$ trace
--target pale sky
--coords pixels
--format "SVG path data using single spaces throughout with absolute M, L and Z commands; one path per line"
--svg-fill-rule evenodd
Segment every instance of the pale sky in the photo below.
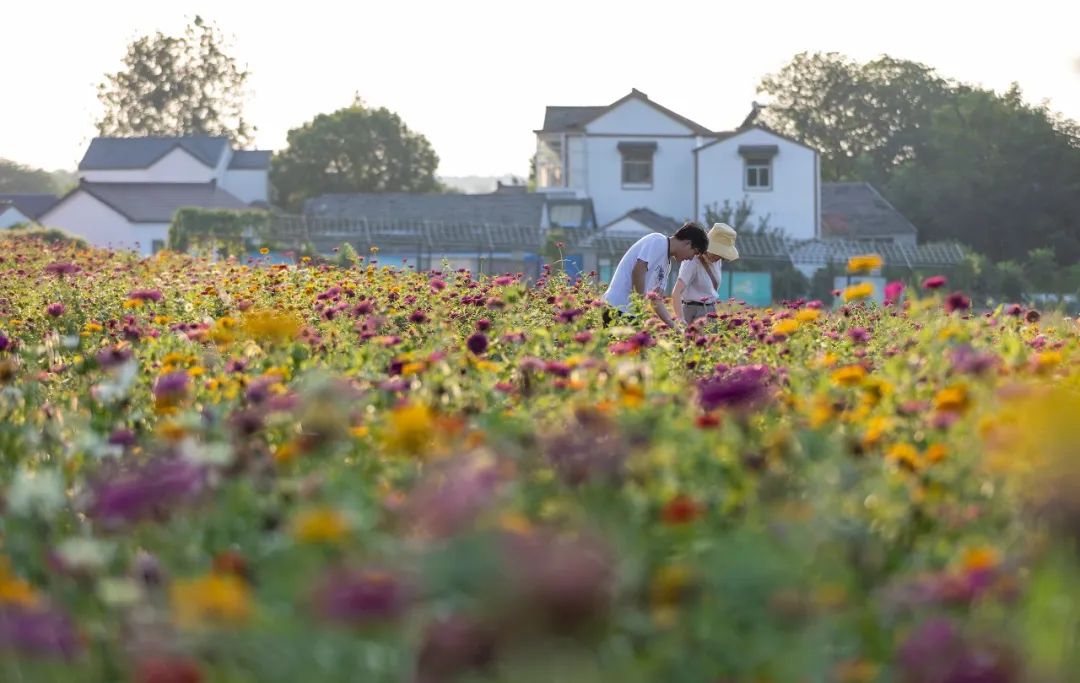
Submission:
M 95 87 L 105 73 L 117 70 L 129 41 L 157 30 L 178 34 L 195 13 L 215 22 L 232 41 L 231 54 L 252 71 L 247 115 L 257 127 L 256 147 L 283 148 L 287 131 L 320 114 L 348 105 L 356 91 L 370 104 L 396 110 L 411 128 L 428 136 L 440 158 L 440 176 L 526 174 L 546 105 L 605 105 L 636 87 L 659 103 L 712 129 L 736 127 L 750 108 L 758 81 L 803 50 L 838 51 L 863 61 L 884 54 L 925 62 L 943 75 L 1001 90 L 1017 80 L 1030 101 L 1050 100 L 1052 108 L 1080 121 L 1080 0 L 1000 2 L 946 0 L 890 2 L 834 0 L 771 0 L 755 2 L 665 0 L 638 4 L 622 0 L 547 0 L 537 3 L 467 0 L 238 1 L 232 0 L 103 0 L 71 2 L 4 0 L 0 157 L 48 169 L 74 169 L 92 135 L 100 109 Z

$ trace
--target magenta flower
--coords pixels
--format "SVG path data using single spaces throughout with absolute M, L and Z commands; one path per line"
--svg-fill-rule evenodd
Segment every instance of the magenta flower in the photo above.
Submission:
M 60 276 L 74 274 L 80 271 L 80 267 L 75 264 L 70 262 L 54 262 L 45 266 L 44 271 L 49 274 Z
M 944 306 L 947 313 L 951 313 L 955 311 L 968 311 L 971 307 L 971 300 L 961 292 L 953 292 L 947 296 Z
M 159 290 L 155 289 L 137 289 L 132 291 L 128 294 L 128 298 L 143 301 L 149 301 L 158 302 L 162 300 L 163 296 Z
M 704 410 L 709 411 L 720 408 L 743 410 L 752 409 L 768 401 L 770 397 L 770 370 L 764 365 L 735 366 L 711 377 L 698 381 L 698 402 Z
M 868 342 L 870 338 L 870 334 L 867 329 L 860 327 L 854 327 L 847 330 L 847 335 L 851 340 L 853 342 L 857 344 L 864 344 Z
M 426 322 L 428 318 L 424 312 L 420 310 L 416 310 L 411 313 L 409 317 L 410 322 L 417 324 L 422 324 Z
M 938 289 L 945 286 L 947 284 L 947 280 L 944 275 L 929 276 L 923 281 L 922 286 L 924 289 L 931 290 Z
M 153 395 L 160 401 L 174 401 L 185 397 L 191 381 L 185 372 L 179 371 L 163 375 L 158 377 L 153 388 Z
M 884 292 L 884 301 L 885 305 L 890 305 L 897 302 L 903 294 L 905 287 L 903 282 L 899 281 L 892 281 L 885 285 Z
M 393 619 L 404 613 L 408 603 L 407 591 L 400 581 L 388 572 L 374 569 L 359 570 L 347 569 L 337 569 L 326 575 L 315 589 L 313 600 L 314 612 L 324 620 L 352 626 L 360 626 Z
M 58 317 L 64 313 L 66 309 L 62 303 L 57 302 L 50 304 L 46 307 L 46 312 L 49 316 L 54 317 Z

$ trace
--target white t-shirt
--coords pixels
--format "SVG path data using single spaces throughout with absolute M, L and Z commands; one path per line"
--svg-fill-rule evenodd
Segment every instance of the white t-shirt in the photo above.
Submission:
M 699 256 L 680 263 L 678 278 L 684 285 L 684 289 L 681 297 L 682 301 L 702 301 L 706 303 L 714 303 L 717 299 L 717 290 L 710 279 L 706 268 L 712 269 L 718 287 L 721 280 L 721 262 L 709 263 Z
M 645 279 L 645 293 L 659 290 L 662 295 L 670 267 L 668 250 L 668 238 L 660 233 L 650 233 L 633 244 L 623 256 L 616 268 L 609 286 L 602 298 L 608 304 L 625 312 L 628 309 L 632 290 L 632 271 L 638 259 L 647 263 L 647 271 Z

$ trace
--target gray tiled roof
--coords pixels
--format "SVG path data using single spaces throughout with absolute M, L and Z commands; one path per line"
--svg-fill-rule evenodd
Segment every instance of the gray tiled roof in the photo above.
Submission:
M 543 193 L 522 193 L 463 194 L 409 193 L 369 193 L 324 195 L 307 200 L 304 205 L 304 214 L 311 216 L 377 221 L 432 222 L 456 224 L 480 224 L 512 226 L 541 226 L 544 205 L 547 200 Z
M 579 131 L 583 129 L 583 124 L 607 110 L 608 106 L 547 106 L 545 112 L 545 117 L 542 132 L 552 132 Z
M 902 235 L 908 236 L 917 234 L 915 226 L 878 193 L 868 182 L 835 182 L 822 184 L 821 191 L 822 236 L 849 238 L 872 238 Z
M 8 202 L 15 206 L 23 214 L 32 219 L 36 219 L 42 215 L 58 202 L 58 196 L 51 194 L 0 194 L 0 202 Z
M 671 235 L 675 233 L 682 225 L 682 223 L 672 218 L 660 214 L 648 208 L 640 207 L 632 210 L 610 222 L 604 227 L 605 229 L 626 218 L 630 218 L 640 223 L 653 231 Z
M 160 183 L 91 183 L 83 182 L 72 194 L 83 191 L 98 199 L 135 223 L 169 223 L 178 209 L 190 207 L 242 210 L 251 208 L 248 204 L 212 183 L 200 184 Z
M 171 151 L 178 147 L 185 150 L 205 165 L 215 168 L 229 142 L 226 137 L 203 136 L 185 136 L 183 137 L 98 137 L 93 139 L 79 166 L 79 170 L 114 170 L 147 168 Z
M 233 170 L 269 170 L 271 157 L 272 152 L 268 150 L 234 150 L 228 169 Z

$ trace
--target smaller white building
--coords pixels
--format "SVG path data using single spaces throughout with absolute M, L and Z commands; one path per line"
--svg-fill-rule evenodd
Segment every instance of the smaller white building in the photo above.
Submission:
M 38 219 L 46 227 L 57 227 L 84 238 L 93 245 L 135 250 L 146 256 L 166 247 L 170 222 L 178 209 L 190 207 L 239 210 L 268 207 L 270 151 L 233 150 L 226 137 L 186 136 L 182 137 L 94 138 L 80 164 L 78 172 L 80 183 Z
M 27 194 L 0 194 L 0 229 L 7 229 L 21 225 L 32 225 L 36 223 L 38 218 L 57 202 L 57 196 L 50 194 Z

